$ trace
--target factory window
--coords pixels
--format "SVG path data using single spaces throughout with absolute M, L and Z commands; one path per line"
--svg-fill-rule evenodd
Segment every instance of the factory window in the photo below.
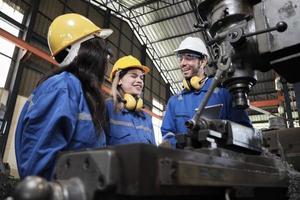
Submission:
M 153 126 L 156 142 L 158 144 L 160 144 L 162 140 L 161 130 L 160 129 L 162 122 L 162 120 L 157 118 L 158 117 L 152 117 L 152 120 Z M 157 99 L 153 98 L 152 101 L 152 106 L 153 104 L 152 111 L 153 113 L 158 115 L 161 116 L 163 115 L 163 104 L 160 103 Z
M 15 48 L 15 44 L 14 44 L 9 41 L 5 39 L 0 37 L 0 64 L 1 68 L 0 79 L 0 88 L 4 87 L 7 77 L 8 73 L 12 60 L 13 55 Z M 6 3 L 1 0 L 0 1 L 0 11 L 6 15 L 9 16 L 13 16 L 13 20 L 18 21 L 16 22 L 22 23 L 22 22 L 24 15 Z M 18 37 L 19 33 L 19 29 L 18 29 L 14 26 L 10 24 L 2 18 L 0 18 L 0 28 Z

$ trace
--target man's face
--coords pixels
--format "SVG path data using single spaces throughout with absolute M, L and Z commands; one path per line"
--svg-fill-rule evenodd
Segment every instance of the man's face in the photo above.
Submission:
M 189 78 L 193 76 L 198 75 L 202 76 L 204 74 L 203 67 L 201 67 L 202 61 L 201 61 L 199 56 L 194 54 L 188 53 L 179 53 L 178 55 L 180 67 L 183 74 L 184 78 Z

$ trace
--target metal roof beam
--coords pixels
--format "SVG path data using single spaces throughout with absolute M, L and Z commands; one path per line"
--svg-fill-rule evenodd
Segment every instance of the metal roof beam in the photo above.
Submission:
M 175 56 L 175 53 L 170 53 L 172 54 L 168 54 L 161 56 L 160 55 L 160 59 L 165 58 L 172 56 Z
M 165 41 L 168 40 L 180 37 L 192 34 L 193 34 L 201 31 L 197 30 L 194 30 L 196 31 L 181 34 L 165 38 L 160 39 L 155 41 L 151 41 L 151 45 L 152 44 Z
M 27 27 L 22 24 L 16 21 L 12 18 L 8 16 L 4 13 L 0 11 L 0 17 L 2 18 L 18 29 L 21 29 L 21 31 L 24 31 L 26 28 Z
M 179 68 L 175 68 L 168 70 L 163 70 L 166 71 L 170 72 L 175 71 L 182 69 L 178 67 Z
M 158 0 L 147 0 L 139 4 L 137 4 L 128 8 L 130 10 L 138 9 L 139 8 L 145 6 L 149 6 L 147 5 L 152 4 L 158 2 Z
M 186 12 L 175 15 L 169 17 L 163 18 L 159 20 L 154 21 L 144 25 L 141 25 L 141 28 L 143 28 L 147 26 L 162 22 L 163 21 L 164 21 L 175 18 L 185 15 L 192 13 L 193 13 L 193 10 Z
M 156 12 L 163 9 L 176 5 L 187 1 L 185 0 L 177 1 L 173 0 L 172 3 L 168 3 L 164 1 L 161 2 L 168 4 L 160 7 L 158 3 L 158 7 L 157 8 L 147 12 L 143 11 L 142 14 L 136 15 L 136 17 L 140 17 L 144 15 L 150 14 L 151 13 Z

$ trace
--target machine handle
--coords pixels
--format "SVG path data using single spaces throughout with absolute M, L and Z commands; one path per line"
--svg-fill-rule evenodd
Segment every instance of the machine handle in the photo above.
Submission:
M 278 32 L 282 32 L 286 30 L 288 26 L 286 22 L 281 21 L 277 23 L 276 26 L 266 29 L 248 33 L 245 34 L 243 29 L 241 28 L 235 29 L 230 31 L 227 35 L 228 40 L 230 43 L 231 44 L 236 47 L 241 44 L 245 42 L 246 38 L 249 37 L 260 34 L 277 30 Z
M 221 34 L 216 36 L 213 40 L 208 41 L 207 44 L 209 46 L 226 38 L 227 36 L 229 40 L 229 42 L 234 44 L 243 42 L 244 40 L 245 42 L 246 37 L 250 37 L 254 35 L 258 35 L 264 33 L 273 31 L 277 30 L 279 32 L 284 32 L 287 28 L 288 26 L 286 22 L 282 21 L 280 21 L 273 27 L 263 30 L 261 30 L 254 32 L 244 34 L 243 29 L 241 28 L 232 30 L 227 33 L 221 33 Z
M 287 28 L 288 26 L 286 22 L 282 21 L 281 21 L 277 23 L 276 26 L 263 30 L 260 30 L 255 32 L 244 34 L 244 37 L 250 37 L 254 35 L 258 35 L 264 33 L 273 31 L 277 30 L 279 32 L 284 32 Z

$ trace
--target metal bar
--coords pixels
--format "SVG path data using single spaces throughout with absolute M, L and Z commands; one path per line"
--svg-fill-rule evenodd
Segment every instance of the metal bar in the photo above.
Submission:
M 153 10 L 147 12 L 143 11 L 142 14 L 138 15 L 136 15 L 136 17 L 140 17 L 144 15 L 150 14 L 151 13 L 156 12 L 163 9 L 176 5 L 187 1 L 185 0 L 180 0 L 182 1 L 176 0 L 176 2 L 173 0 L 174 1 L 170 4 L 168 4 L 164 6 L 158 7 L 157 9 Z
M 117 48 L 117 53 L 118 59 L 120 57 L 121 43 L 122 34 L 121 34 L 119 34 L 118 43 L 118 47 L 120 48 Z M 119 28 L 120 32 L 121 33 L 121 32 L 123 25 L 124 22 L 120 20 L 120 30 Z
M 172 56 L 175 56 L 175 53 L 170 53 L 172 54 L 168 54 L 161 56 L 160 55 L 160 59 L 165 58 Z
M 287 120 L 287 119 L 283 117 L 281 117 L 272 113 L 262 109 L 254 106 L 252 105 L 250 105 L 249 108 L 263 114 L 271 116 L 271 115 L 277 117 L 284 119 L 286 122 Z
M 0 51 L 0 55 L 10 59 L 11 59 L 13 58 L 9 56 L 1 52 Z
M 294 85 L 293 83 L 294 93 L 295 91 L 296 106 L 297 106 L 298 118 L 300 118 L 300 83 L 295 83 Z
M 151 42 L 151 44 L 152 44 L 165 41 L 166 40 L 170 40 L 171 39 L 180 37 L 193 34 L 199 32 L 199 30 L 197 30 L 195 31 L 186 33 L 180 34 L 170 37 L 164 38 L 154 41 Z
M 253 90 L 251 91 L 250 92 L 248 96 L 251 97 L 256 97 L 260 95 L 274 95 L 275 99 L 277 96 L 277 92 L 275 91 L 264 91 L 256 92 Z
M 142 2 L 144 3 L 140 3 L 128 8 L 129 10 L 133 10 L 144 6 L 148 6 L 148 5 L 156 2 L 159 0 L 148 0 L 146 1 Z
M 287 116 L 289 123 L 289 128 L 293 128 L 294 127 L 292 115 L 291 106 L 290 107 L 291 101 L 289 97 L 289 93 L 287 85 L 287 82 L 286 81 L 281 79 L 281 80 L 283 87 L 284 97 L 285 101 L 285 105 Z
M 0 29 L 0 36 L 9 41 L 14 43 L 17 46 L 22 49 L 25 50 L 29 51 L 35 55 L 55 65 L 58 65 L 58 63 L 45 52 L 35 47 L 30 45 L 24 41 L 20 39 L 13 35 L 1 28 Z
M 0 17 L 7 21 L 11 24 L 19 29 L 25 30 L 23 29 L 27 28 L 22 24 L 16 21 L 12 18 L 8 16 L 4 13 L 0 11 Z
M 249 108 L 263 114 L 269 115 L 273 115 L 273 114 L 260 108 L 256 107 L 252 105 L 250 105 Z
M 111 22 L 111 10 L 109 9 L 108 8 L 105 12 L 104 20 L 103 24 L 103 28 L 109 28 L 109 26 Z
M 277 106 L 281 104 L 282 104 L 283 100 L 284 102 L 283 96 L 279 96 L 278 99 L 264 100 L 260 101 L 256 101 L 250 102 L 251 105 L 257 107 L 261 108 L 262 107 L 266 107 Z
M 171 16 L 158 20 L 154 21 L 144 25 L 141 25 L 141 28 L 151 25 L 162 22 L 163 21 L 164 21 L 175 18 L 185 15 L 187 15 L 193 13 L 193 10 L 186 12 Z

